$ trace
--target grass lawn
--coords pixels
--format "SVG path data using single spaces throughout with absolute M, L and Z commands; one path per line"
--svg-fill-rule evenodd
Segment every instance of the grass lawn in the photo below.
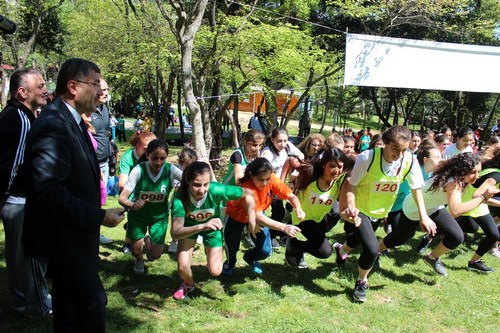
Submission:
M 194 251 L 193 268 L 197 288 L 190 298 L 176 302 L 171 296 L 180 284 L 174 255 L 166 253 L 157 261 L 146 263 L 146 275 L 133 275 L 133 257 L 120 251 L 125 232 L 121 225 L 113 229 L 103 228 L 101 233 L 115 240 L 112 244 L 101 246 L 101 277 L 108 295 L 108 332 L 115 332 L 360 332 L 499 332 L 500 322 L 500 260 L 487 253 L 483 260 L 497 271 L 487 276 L 467 271 L 466 264 L 476 246 L 464 244 L 442 259 L 449 272 L 449 277 L 436 276 L 413 249 L 418 241 L 416 237 L 382 259 L 382 267 L 371 275 L 367 302 L 363 304 L 354 303 L 351 298 L 357 269 L 358 248 L 350 257 L 343 272 L 335 266 L 335 256 L 322 260 L 306 255 L 309 268 L 301 270 L 284 265 L 284 248 L 279 249 L 261 263 L 264 270 L 262 275 L 256 277 L 242 259 L 243 248 L 239 254 L 234 276 L 211 278 L 206 269 L 203 248 L 199 247 Z M 2 224 L 0 234 L 0 332 L 52 332 L 51 320 L 44 318 L 26 319 L 11 312 L 7 288 L 4 246 L 5 240 Z M 328 236 L 332 242 L 345 240 L 340 222 Z M 117 201 L 116 197 L 108 199 L 106 207 L 117 207 Z M 384 230 L 378 230 L 378 237 L 384 237 Z M 475 245 L 482 236 L 480 232 L 475 238 Z M 173 157 L 180 148 L 170 150 Z

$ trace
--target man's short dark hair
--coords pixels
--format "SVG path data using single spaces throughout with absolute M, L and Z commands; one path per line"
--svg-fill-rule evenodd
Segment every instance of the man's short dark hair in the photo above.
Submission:
M 17 70 L 11 75 L 10 80 L 9 91 L 12 98 L 15 98 L 18 88 L 26 85 L 26 77 L 30 75 L 40 75 L 42 74 L 38 71 L 34 69 L 30 68 L 22 68 L 24 69 L 19 69 Z
M 58 96 L 64 95 L 67 91 L 67 85 L 68 81 L 73 80 L 77 80 L 87 76 L 93 71 L 100 74 L 100 70 L 98 66 L 94 63 L 90 61 L 84 59 L 78 58 L 70 58 L 63 63 L 59 71 L 57 79 L 56 92 Z

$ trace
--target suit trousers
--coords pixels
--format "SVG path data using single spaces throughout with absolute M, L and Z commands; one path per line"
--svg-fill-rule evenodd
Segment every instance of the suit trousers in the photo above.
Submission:
M 85 267 L 69 266 L 71 267 L 61 266 L 53 267 L 52 271 L 54 276 L 52 288 L 53 298 L 53 307 L 54 329 L 55 333 L 85 332 L 92 333 L 100 333 L 106 331 L 105 321 L 107 298 L 102 284 L 98 274 L 97 269 L 89 269 L 87 265 L 81 265 Z

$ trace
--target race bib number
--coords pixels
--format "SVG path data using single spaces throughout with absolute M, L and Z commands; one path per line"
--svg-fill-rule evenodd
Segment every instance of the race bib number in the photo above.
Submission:
M 161 192 L 145 191 L 141 191 L 139 197 L 141 199 L 147 201 L 151 203 L 160 203 L 165 202 L 166 196 L 166 194 Z
M 330 206 L 333 204 L 334 200 L 327 195 L 317 195 L 316 193 L 312 192 L 311 193 L 309 198 L 311 205 L 325 205 Z
M 399 187 L 397 183 L 391 182 L 377 182 L 374 184 L 373 191 L 373 192 L 378 193 L 385 193 L 389 192 L 390 193 L 394 193 L 398 191 Z
M 214 214 L 214 209 L 210 208 L 212 209 L 205 209 L 197 210 L 190 212 L 187 216 L 188 218 L 201 222 L 206 221 L 211 218 Z

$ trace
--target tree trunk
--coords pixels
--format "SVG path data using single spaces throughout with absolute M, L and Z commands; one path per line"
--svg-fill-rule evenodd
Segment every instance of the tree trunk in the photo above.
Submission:
M 326 117 L 328 113 L 329 105 L 329 98 L 330 100 L 329 93 L 329 88 L 328 81 L 327 77 L 324 78 L 325 92 L 325 104 L 320 131 L 318 132 L 322 133 L 323 132 L 326 120 Z
M 165 81 L 162 74 L 160 77 L 160 83 L 162 94 L 162 109 L 158 108 L 155 113 L 155 131 L 158 138 L 165 141 L 165 133 L 166 123 L 171 105 L 172 103 L 173 91 L 177 75 L 174 70 L 169 73 L 168 84 L 165 88 Z

